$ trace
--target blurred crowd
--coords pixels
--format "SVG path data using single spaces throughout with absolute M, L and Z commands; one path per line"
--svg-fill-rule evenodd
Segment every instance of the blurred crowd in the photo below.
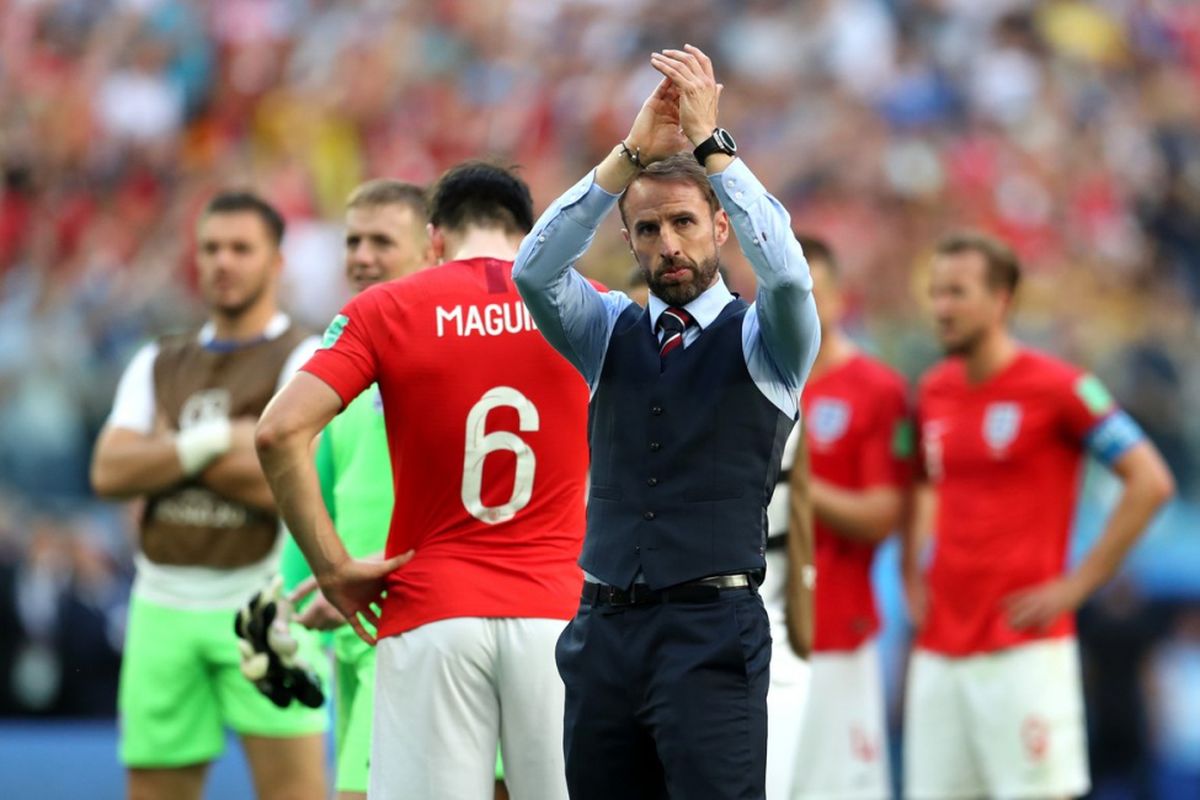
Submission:
M 1200 299 L 1200 5 L 1182 0 L 680 0 L 667 4 L 630 0 L 0 0 L 0 408 L 0 479 L 26 493 L 86 497 L 83 465 L 122 364 L 141 338 L 197 317 L 190 253 L 193 217 L 218 186 L 253 185 L 281 207 L 288 219 L 289 306 L 305 322 L 320 328 L 346 295 L 338 273 L 341 207 L 348 190 L 364 178 L 384 175 L 425 182 L 459 159 L 487 154 L 521 165 L 541 207 L 610 149 L 657 78 L 646 62 L 649 51 L 689 41 L 711 52 L 725 84 L 721 119 L 802 228 L 827 235 L 841 252 L 854 300 L 855 330 L 911 376 L 934 358 L 923 314 L 923 266 L 932 240 L 951 227 L 971 224 L 1004 235 L 1018 247 L 1029 270 L 1019 319 L 1026 337 L 1097 371 L 1165 451 L 1186 491 L 1196 490 L 1200 418 L 1185 412 L 1200 400 L 1195 306 Z M 612 285 L 623 286 L 632 262 L 615 236 L 602 236 L 583 266 Z M 751 290 L 753 277 L 732 252 L 733 283 Z
M 831 239 L 843 260 L 855 334 L 912 377 L 936 358 L 924 313 L 924 267 L 933 240 L 954 226 L 978 226 L 1010 239 L 1027 264 L 1018 325 L 1025 339 L 1094 369 L 1164 450 L 1186 494 L 1197 496 L 1200 386 L 1200 3 L 1177 0 L 472 0 L 0 0 L 0 491 L 0 565 L 22 564 L 74 600 L 51 615 L 109 614 L 128 579 L 127 517 L 90 501 L 85 468 L 121 368 L 144 338 L 200 318 L 191 259 L 193 216 L 218 187 L 254 186 L 287 216 L 287 305 L 304 323 L 321 328 L 347 295 L 340 272 L 342 202 L 354 184 L 377 175 L 428 182 L 456 160 L 488 155 L 521 165 L 539 210 L 612 148 L 658 77 L 647 63 L 649 51 L 689 42 L 709 51 L 724 85 L 721 117 L 769 188 L 791 209 L 796 226 Z M 612 232 L 601 234 L 582 266 L 614 287 L 624 286 L 633 262 Z M 735 290 L 753 291 L 753 276 L 732 248 L 728 264 Z M 49 629 L 29 577 L 22 613 Z

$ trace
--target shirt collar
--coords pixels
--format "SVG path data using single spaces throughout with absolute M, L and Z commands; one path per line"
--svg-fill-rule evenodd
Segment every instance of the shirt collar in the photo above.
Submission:
M 733 299 L 733 295 L 726 286 L 719 273 L 716 282 L 695 299 L 684 306 L 702 331 L 714 322 L 728 303 Z M 656 295 L 650 294 L 648 303 L 651 331 L 656 331 L 658 317 L 670 306 Z
M 284 312 L 277 312 L 270 320 L 260 336 L 256 337 L 253 341 L 273 340 L 283 334 L 290 326 L 290 318 Z M 210 321 L 204 324 L 198 334 L 198 339 L 201 344 L 207 346 L 217 342 L 215 324 Z

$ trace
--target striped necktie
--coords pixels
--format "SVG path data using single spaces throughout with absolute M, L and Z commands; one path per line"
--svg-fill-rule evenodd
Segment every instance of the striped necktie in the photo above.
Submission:
M 694 319 L 685 309 L 672 306 L 663 311 L 658 318 L 657 327 L 661 331 L 660 352 L 661 365 L 663 370 L 671 360 L 671 354 L 682 350 L 685 329 L 696 323 Z

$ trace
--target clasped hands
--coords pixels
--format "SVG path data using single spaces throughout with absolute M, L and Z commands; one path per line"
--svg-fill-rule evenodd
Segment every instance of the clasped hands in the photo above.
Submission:
M 688 44 L 683 50 L 667 49 L 651 55 L 651 64 L 663 77 L 641 108 L 623 144 L 637 155 L 643 167 L 680 152 L 691 150 L 709 137 L 717 127 L 718 102 L 723 86 L 715 81 L 711 59 L 698 48 Z

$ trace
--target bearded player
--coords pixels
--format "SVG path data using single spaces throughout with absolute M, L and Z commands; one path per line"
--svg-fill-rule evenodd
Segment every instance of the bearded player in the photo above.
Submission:
M 932 264 L 931 297 L 939 338 L 949 357 L 922 378 L 917 412 L 924 473 L 937 499 L 932 562 L 922 583 L 911 548 L 905 557 L 909 602 L 920 629 L 909 672 L 905 729 L 905 797 L 915 798 L 1061 798 L 1081 795 L 1089 789 L 1080 671 L 1072 612 L 1117 571 L 1126 553 L 1173 491 L 1173 480 L 1159 453 L 1093 375 L 1016 342 L 1006 328 L 1021 270 L 1009 247 L 985 235 L 961 232 L 939 242 Z M 1074 569 L 1067 569 L 1067 552 L 1082 463 L 1088 453 L 1107 466 L 1123 486 L 1098 542 Z
M 563 687 L 554 667 L 554 644 L 577 603 L 583 576 L 575 563 L 583 536 L 588 391 L 585 382 L 543 341 L 511 282 L 511 260 L 534 219 L 528 188 L 511 171 L 472 161 L 448 171 L 431 190 L 430 239 L 441 265 L 371 289 L 352 300 L 329 327 L 324 347 L 272 402 L 259 426 L 257 440 L 261 460 L 281 508 L 325 595 L 364 640 L 372 641 L 363 620 L 378 624 L 375 706 L 369 793 L 372 798 L 491 798 L 497 741 L 502 743 L 508 788 L 517 800 L 566 798 L 562 747 Z M 358 561 L 347 554 L 321 501 L 317 476 L 308 454 L 312 440 L 334 415 L 374 382 L 380 389 L 396 495 L 385 562 Z
M 393 485 L 379 386 L 371 385 L 330 422 L 318 440 L 316 459 L 325 505 L 350 555 L 359 558 L 383 553 L 393 508 Z M 380 283 L 407 276 L 432 264 L 433 256 L 425 227 L 427 211 L 424 187 L 385 178 L 364 183 L 352 192 L 346 204 L 345 272 L 356 295 Z M 360 800 L 367 795 L 376 650 L 359 638 L 339 612 L 318 592 L 298 616 L 298 622 L 313 629 L 330 631 L 334 662 L 335 715 L 334 728 L 336 759 L 335 787 L 340 800 Z M 283 572 L 285 585 L 298 591 L 297 601 L 312 591 L 311 572 L 295 542 L 289 537 L 284 549 Z
M 793 792 L 787 797 L 877 800 L 890 796 L 882 675 L 875 635 L 880 626 L 869 575 L 878 544 L 899 527 L 910 471 L 912 436 L 905 382 L 897 373 L 859 349 L 840 327 L 844 307 L 838 264 L 830 247 L 822 239 L 798 235 L 811 268 L 822 336 L 820 349 L 801 401 L 810 469 L 809 493 L 815 522 L 815 633 L 811 663 L 811 680 L 795 749 Z
M 207 204 L 197 227 L 197 263 L 201 292 L 208 308 L 208 322 L 197 331 L 166 337 L 139 350 L 122 376 L 109 419 L 97 443 L 90 476 L 97 493 L 109 498 L 145 497 L 120 686 L 121 758 L 127 769 L 130 798 L 200 798 L 207 765 L 223 751 L 227 726 L 241 735 L 258 798 L 324 798 L 323 711 L 294 703 L 279 709 L 242 676 L 232 614 L 278 569 L 281 537 L 275 506 L 254 453 L 253 434 L 257 418 L 280 384 L 312 353 L 318 343 L 277 310 L 276 287 L 283 262 L 279 247 L 285 224 L 276 210 L 252 193 L 223 193 Z M 299 630 L 295 637 L 316 648 Z

